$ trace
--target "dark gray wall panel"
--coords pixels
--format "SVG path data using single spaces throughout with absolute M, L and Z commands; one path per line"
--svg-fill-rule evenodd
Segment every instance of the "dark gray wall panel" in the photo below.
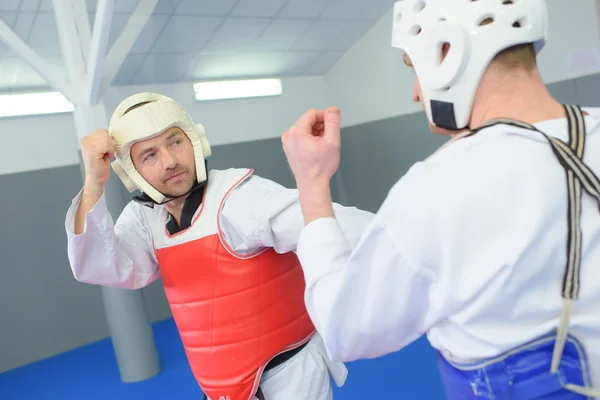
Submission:
M 574 82 L 576 89 L 578 103 L 577 104 L 581 106 L 600 107 L 600 75 L 591 75 L 576 79 Z
M 342 158 L 341 169 L 344 188 L 351 205 L 374 212 L 378 209 L 392 186 L 414 163 L 425 158 L 446 141 L 449 137 L 434 135 L 429 131 L 426 116 L 422 112 L 414 114 L 406 115 L 342 129 Z
M 64 217 L 72 197 L 78 192 L 81 182 L 79 168 L 75 166 L 0 176 L 4 206 L 0 208 L 0 219 L 3 223 L 0 246 L 2 256 L 2 278 L 0 282 L 0 372 L 8 369 L 62 352 L 102 338 L 108 334 L 103 314 L 103 306 L 99 288 L 79 283 L 74 280 L 68 265 L 64 227 Z
M 557 82 L 548 86 L 548 89 L 552 96 L 556 97 L 556 100 L 564 104 L 577 104 L 579 100 L 578 93 L 575 81 L 571 80 L 567 81 Z
M 208 160 L 209 164 L 209 168 L 219 169 L 236 168 L 254 168 L 254 173 L 264 178 L 270 179 L 288 188 L 295 188 L 296 184 L 282 147 L 280 138 L 276 138 L 257 141 L 240 143 L 221 146 L 215 146 Z M 343 196 L 339 191 L 337 175 L 332 182 L 332 194 L 334 201 L 343 202 L 344 200 Z
M 350 204 L 374 212 L 380 207 L 389 190 L 408 170 L 415 162 L 423 160 L 443 144 L 450 137 L 432 134 L 428 126 L 427 118 L 423 112 L 419 112 L 346 128 L 342 129 L 342 155 L 341 176 L 344 190 Z M 548 86 L 550 93 L 561 103 L 576 104 L 581 103 L 580 98 L 586 97 L 584 103 L 592 103 L 591 99 L 600 88 L 600 75 L 583 78 L 576 87 L 574 80 L 555 83 Z M 581 86 L 586 86 L 585 92 L 581 92 Z

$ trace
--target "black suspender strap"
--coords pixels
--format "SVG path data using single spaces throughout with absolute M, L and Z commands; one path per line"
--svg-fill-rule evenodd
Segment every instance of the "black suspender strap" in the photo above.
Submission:
M 571 169 L 566 169 L 568 188 L 568 213 L 569 235 L 567 243 L 567 266 L 563 283 L 563 298 L 575 300 L 579 297 L 582 236 L 580 220 L 581 214 L 581 184 L 580 180 L 575 178 L 575 174 Z M 583 116 L 579 109 L 568 106 L 566 109 L 568 115 L 569 147 L 582 165 L 584 165 L 582 160 L 584 152 L 586 131 Z
M 566 171 L 568 194 L 568 221 L 567 262 L 562 291 L 563 298 L 574 300 L 578 299 L 580 282 L 579 275 L 582 236 L 580 225 L 582 186 L 588 193 L 596 198 L 600 207 L 600 181 L 589 167 L 583 163 L 582 159 L 584 154 L 586 130 L 582 112 L 578 107 L 570 106 L 564 106 L 567 115 L 569 135 L 569 145 L 557 138 L 550 137 L 531 125 L 512 120 L 498 119 L 491 121 L 473 132 L 474 133 L 486 127 L 498 124 L 506 124 L 539 132 L 547 139 L 554 153 Z
M 495 119 L 464 136 L 473 135 L 485 128 L 499 124 L 504 124 L 527 129 L 538 132 L 546 138 L 558 160 L 565 169 L 568 193 L 568 206 L 567 215 L 568 227 L 567 250 L 567 259 L 562 288 L 562 294 L 563 302 L 551 366 L 551 373 L 556 373 L 558 368 L 566 340 L 573 307 L 573 302 L 578 299 L 580 287 L 580 273 L 582 246 L 581 215 L 581 204 L 582 188 L 596 199 L 600 205 L 600 180 L 583 161 L 585 147 L 586 131 L 584 117 L 580 107 L 566 105 L 564 106 L 568 121 L 569 143 L 565 143 L 558 138 L 550 137 L 533 126 L 525 123 L 508 119 Z M 565 384 L 566 389 L 586 396 L 600 397 L 600 391 L 593 389 L 571 384 Z

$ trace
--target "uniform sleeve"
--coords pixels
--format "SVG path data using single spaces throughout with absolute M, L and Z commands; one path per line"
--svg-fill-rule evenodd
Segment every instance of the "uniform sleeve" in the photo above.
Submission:
M 314 221 L 303 229 L 298 244 L 297 253 L 304 271 L 307 285 L 305 299 L 308 311 L 334 361 L 347 361 L 378 357 L 401 349 L 432 329 L 464 311 L 469 316 L 474 303 L 487 304 L 502 293 L 504 283 L 516 279 L 512 269 L 521 262 L 527 264 L 542 247 L 533 250 L 535 241 L 541 239 L 540 229 L 547 228 L 548 215 L 557 210 L 544 209 L 545 188 L 554 188 L 555 176 L 564 176 L 558 165 L 551 168 L 530 159 L 532 147 L 520 145 L 522 138 L 492 132 L 458 141 L 423 162 L 415 164 L 391 189 L 375 217 L 356 246 L 348 242 L 337 219 L 325 218 Z M 505 162 L 508 152 L 518 160 L 514 163 Z M 539 184 L 534 193 L 526 193 L 533 187 L 531 181 Z M 528 172 L 523 179 L 524 165 Z
M 143 216 L 137 206 L 131 202 L 123 211 L 116 224 L 107 210 L 104 193 L 95 206 L 86 216 L 83 234 L 74 234 L 74 221 L 82 193 L 80 192 L 73 200 L 66 217 L 65 226 L 67 237 L 68 257 L 72 271 L 76 280 L 86 283 L 107 286 L 131 289 L 138 289 L 146 286 L 159 278 L 159 272 L 151 244 L 151 237 L 143 223 Z
M 270 180 L 253 175 L 249 180 L 232 192 L 225 205 L 222 212 L 222 224 L 228 242 L 236 243 L 235 250 L 241 252 L 246 252 L 266 247 L 270 247 L 279 253 L 284 253 L 296 250 L 301 231 L 304 227 L 304 219 L 299 201 L 297 190 L 286 188 L 279 184 Z M 334 203 L 334 211 L 343 236 L 351 245 L 357 244 L 362 234 L 371 222 L 374 214 L 352 207 L 347 207 Z
M 325 343 L 330 356 L 337 361 L 346 362 L 377 357 L 399 350 L 424 334 L 435 322 L 444 317 L 445 305 L 441 307 L 435 295 L 437 283 L 432 269 L 427 268 L 428 261 L 423 258 L 413 259 L 414 253 L 435 254 L 438 249 L 432 236 L 429 252 L 422 252 L 427 236 L 431 236 L 432 224 L 423 216 L 428 207 L 427 202 L 418 200 L 421 194 L 408 179 L 392 189 L 372 222 L 365 231 L 357 245 L 350 243 L 342 231 L 340 222 L 333 218 L 323 218 L 312 222 L 302 230 L 297 253 L 304 269 L 307 286 L 305 299 L 308 312 Z

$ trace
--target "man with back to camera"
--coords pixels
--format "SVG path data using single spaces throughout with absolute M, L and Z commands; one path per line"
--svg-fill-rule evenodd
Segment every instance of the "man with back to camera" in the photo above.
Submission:
M 536 55 L 546 42 L 548 20 L 545 0 L 402 0 L 394 5 L 392 45 L 404 51 L 404 62 L 416 72 L 413 100 L 422 104 L 434 133 L 459 135 L 426 160 L 415 164 L 393 187 L 357 246 L 346 243 L 330 205 L 329 181 L 340 162 L 340 112 L 335 106 L 325 111 L 309 110 L 282 137 L 282 143 L 296 180 L 306 225 L 300 236 L 297 253 L 305 272 L 307 308 L 333 359 L 339 361 L 373 358 L 402 349 L 425 333 L 438 354 L 438 364 L 448 398 L 515 399 L 578 399 L 600 397 L 600 180 L 600 111 L 559 104 L 548 92 L 536 64 Z
M 83 138 L 80 143 L 86 171 L 84 187 L 73 201 L 66 218 L 69 260 L 75 278 L 81 282 L 139 290 L 162 276 L 166 295 L 193 373 L 208 400 L 282 399 L 315 400 L 333 399 L 329 371 L 338 387 L 344 383 L 347 373 L 344 365 L 330 360 L 307 313 L 303 299 L 305 284 L 302 270 L 294 252 L 303 221 L 296 191 L 255 175 L 248 169 L 208 170 L 205 159 L 211 152 L 202 124 L 195 125 L 184 109 L 170 98 L 155 93 L 140 93 L 125 99 L 113 113 L 108 131 L 99 130 Z M 114 154 L 113 168 L 130 191 L 141 190 L 142 194 L 129 203 L 114 224 L 106 207 L 103 190 L 110 173 L 109 163 Z M 370 213 L 337 205 L 333 206 L 340 220 L 345 221 L 347 241 L 356 242 L 372 217 Z

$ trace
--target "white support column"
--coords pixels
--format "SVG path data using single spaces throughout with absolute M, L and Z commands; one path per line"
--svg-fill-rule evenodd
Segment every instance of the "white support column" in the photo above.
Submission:
M 90 40 L 89 25 L 89 18 L 76 3 L 85 0 L 53 0 L 62 52 L 68 69 L 72 84 L 77 92 L 82 94 L 75 105 L 74 116 L 77 133 L 80 138 L 87 135 L 97 129 L 108 128 L 106 109 L 102 101 L 98 101 L 97 89 L 100 79 L 108 35 L 109 24 L 112 13 L 112 0 L 100 1 L 94 34 Z M 122 381 L 127 382 L 136 382 L 150 378 L 160 372 L 160 365 L 149 318 L 144 303 L 142 291 L 102 287 L 106 318 Z M 104 194 L 109 211 L 116 220 L 126 204 L 123 186 L 114 173 L 105 185 Z M 94 103 L 90 103 L 90 91 L 96 91 Z M 95 89 L 87 85 L 88 81 L 95 84 Z M 89 52 L 84 51 L 84 47 L 89 48 Z
M 80 40 L 83 59 L 84 63 L 87 63 L 89 50 L 91 42 L 91 29 L 87 7 L 86 1 L 76 1 L 72 3 L 73 7 L 73 14 L 75 18 L 75 22 L 77 31 L 79 35 Z
M 87 65 L 86 94 L 86 98 L 85 103 L 94 105 L 100 97 L 100 88 L 104 61 L 107 47 L 114 4 L 114 0 L 99 0 L 96 9 L 96 13 L 94 27 Z
M 80 38 L 75 21 L 74 1 L 79 0 L 53 0 L 54 10 L 61 50 L 69 75 L 72 86 L 77 93 L 83 93 L 86 71 Z

